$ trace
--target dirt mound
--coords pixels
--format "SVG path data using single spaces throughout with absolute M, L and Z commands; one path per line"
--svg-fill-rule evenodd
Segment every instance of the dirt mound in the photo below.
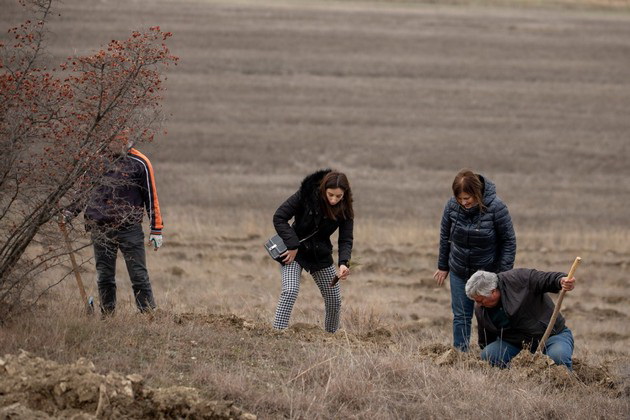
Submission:
M 347 333 L 345 330 L 341 330 L 334 334 L 327 333 L 320 327 L 316 325 L 305 323 L 295 323 L 288 328 L 285 334 L 289 334 L 303 341 L 313 341 L 317 340 L 324 341 L 342 341 L 346 343 L 355 343 L 382 345 L 386 346 L 393 343 L 392 334 L 388 329 L 381 327 L 373 329 L 361 334 L 356 335 Z
M 392 333 L 389 329 L 383 327 L 379 327 L 375 329 L 362 334 L 357 337 L 360 341 L 367 342 L 379 345 L 386 345 L 393 344 Z
M 333 334 L 326 332 L 319 325 L 301 322 L 293 323 L 285 330 L 279 331 L 274 329 L 267 323 L 258 323 L 230 314 L 219 314 L 181 313 L 161 316 L 166 317 L 171 317 L 176 324 L 196 323 L 207 324 L 232 330 L 246 330 L 253 334 L 296 339 L 308 342 L 321 341 L 342 341 L 346 343 L 360 344 L 388 345 L 394 343 L 391 331 L 382 326 L 358 335 L 350 334 L 344 330 L 340 330 Z
M 519 378 L 525 378 L 537 380 L 541 383 L 550 383 L 558 388 L 577 387 L 595 387 L 601 390 L 609 390 L 618 395 L 630 395 L 630 388 L 617 378 L 604 366 L 591 366 L 577 358 L 573 358 L 573 371 L 571 372 L 563 366 L 556 365 L 550 357 L 539 353 L 535 354 L 528 351 L 521 351 L 510 363 L 509 372 Z M 475 353 L 465 353 L 459 352 L 449 345 L 438 343 L 433 343 L 419 348 L 418 353 L 421 358 L 430 359 L 439 366 L 455 366 L 463 368 L 488 367 L 488 363 L 478 358 Z
M 325 332 L 319 327 L 317 325 L 305 323 L 296 323 L 289 326 L 289 331 L 293 332 L 297 334 L 310 334 L 319 335 Z
M 455 364 L 458 358 L 456 350 L 451 346 L 439 343 L 433 343 L 429 345 L 424 346 L 419 349 L 419 354 L 424 358 L 429 358 L 435 362 L 439 366 L 451 365 Z
M 248 330 L 259 334 L 271 336 L 289 336 L 296 337 L 305 341 L 324 340 L 330 339 L 331 335 L 327 333 L 320 327 L 316 325 L 305 323 L 296 323 L 291 325 L 288 329 L 281 331 L 274 330 L 269 324 L 263 323 L 257 323 L 232 314 L 215 314 L 209 313 L 205 314 L 195 313 L 182 313 L 173 315 L 174 322 L 178 324 L 192 323 L 209 324 L 214 326 L 231 330 Z
M 464 369 L 469 369 L 477 367 L 484 367 L 488 365 L 478 358 L 474 352 L 462 352 L 457 350 L 453 346 L 441 343 L 433 343 L 419 348 L 418 353 L 422 359 L 430 359 L 439 366 L 455 366 Z
M 510 368 L 513 373 L 520 377 L 537 379 L 546 383 L 551 383 L 557 387 L 562 388 L 579 385 L 578 378 L 574 375 L 564 366 L 555 365 L 552 359 L 540 353 L 532 353 L 529 351 L 521 351 L 510 363 Z
M 582 383 L 589 385 L 595 385 L 600 387 L 613 389 L 618 388 L 619 381 L 617 381 L 606 367 L 602 366 L 591 366 L 576 358 L 573 358 L 573 369 L 575 374 Z
M 528 351 L 523 351 L 511 361 L 511 370 L 515 372 L 520 376 L 537 379 L 543 382 L 550 382 L 555 386 L 559 388 L 578 386 L 582 387 L 586 386 L 599 388 L 603 390 L 611 390 L 617 393 L 622 393 L 627 391 L 620 389 L 621 381 L 615 379 L 611 373 L 603 366 L 591 366 L 576 358 L 573 359 L 573 371 L 571 372 L 563 366 L 556 365 L 551 358 L 539 353 L 532 353 Z
M 23 350 L 19 355 L 6 355 L 0 359 L 0 408 L 0 418 L 73 418 L 77 419 L 102 418 L 108 419 L 121 418 L 169 418 L 256 419 L 254 415 L 244 412 L 227 401 L 204 401 L 196 389 L 186 387 L 152 388 L 144 385 L 141 375 L 122 375 L 113 371 L 105 375 L 96 374 L 95 365 L 83 358 L 70 365 L 64 365 L 37 357 Z
M 257 326 L 253 322 L 237 316 L 233 314 L 214 314 L 183 313 L 179 314 L 173 314 L 172 316 L 175 323 L 180 324 L 191 322 L 215 325 L 225 327 L 232 327 L 248 329 L 253 329 Z
M 419 354 L 422 356 L 427 356 L 432 358 L 437 357 L 447 352 L 453 348 L 449 345 L 441 343 L 431 343 L 431 344 L 419 348 Z

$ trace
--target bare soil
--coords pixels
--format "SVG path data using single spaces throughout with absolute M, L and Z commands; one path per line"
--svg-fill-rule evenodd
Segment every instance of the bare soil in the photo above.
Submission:
M 203 400 L 195 388 L 176 386 L 165 388 L 153 388 L 145 385 L 143 377 L 137 374 L 123 375 L 113 372 L 103 375 L 97 373 L 94 364 L 82 358 L 72 364 L 64 365 L 44 359 L 24 351 L 16 355 L 6 355 L 0 359 L 0 418 L 7 419 L 25 418 L 58 419 L 71 418 L 75 419 L 158 418 L 238 419 L 256 419 L 254 415 L 244 412 L 227 401 L 211 401 Z

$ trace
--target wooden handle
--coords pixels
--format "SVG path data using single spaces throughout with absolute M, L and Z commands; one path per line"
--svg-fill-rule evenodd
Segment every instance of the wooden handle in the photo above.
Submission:
M 571 268 L 567 276 L 569 279 L 573 277 L 575 272 L 577 269 L 582 260 L 581 257 L 578 256 L 573 263 Z
M 84 303 L 88 303 L 88 298 L 79 272 L 79 268 L 75 258 L 71 243 L 68 235 L 64 221 L 60 220 L 58 224 L 64 238 L 65 245 L 71 261 L 73 270 L 78 287 L 82 298 Z
M 562 289 L 560 293 L 553 312 L 548 325 L 543 336 L 538 345 L 536 352 L 541 352 L 550 334 L 557 319 L 566 290 Z M 582 259 L 578 256 L 573 263 L 571 268 L 567 276 L 568 279 L 572 278 L 576 270 Z

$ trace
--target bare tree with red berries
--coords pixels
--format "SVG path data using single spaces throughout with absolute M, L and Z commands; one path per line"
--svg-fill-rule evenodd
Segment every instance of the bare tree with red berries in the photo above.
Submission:
M 33 13 L 33 19 L 9 30 L 8 37 L 0 41 L 0 322 L 22 306 L 24 300 L 37 295 L 37 278 L 45 271 L 58 264 L 64 252 L 56 222 L 62 208 L 85 201 L 104 172 L 103 152 L 122 137 L 133 142 L 151 141 L 160 127 L 163 78 L 161 70 L 177 61 L 164 43 L 172 35 L 155 26 L 144 32 L 133 32 L 126 41 L 113 41 L 93 55 L 69 58 L 58 66 L 46 65 L 46 23 L 51 15 L 52 0 L 32 0 L 21 2 Z

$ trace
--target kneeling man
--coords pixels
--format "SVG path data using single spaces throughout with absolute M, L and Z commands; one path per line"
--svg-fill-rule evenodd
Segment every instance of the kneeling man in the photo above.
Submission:
M 554 303 L 547 293 L 557 293 L 562 289 L 569 291 L 574 288 L 575 278 L 567 278 L 565 273 L 551 272 L 543 272 L 532 269 L 518 268 L 497 274 L 484 271 L 478 271 L 472 275 L 466 284 L 466 295 L 476 302 L 475 311 L 478 327 L 478 342 L 482 349 L 481 358 L 488 361 L 494 366 L 507 367 L 509 363 L 522 349 L 527 348 L 534 352 L 545 331 L 554 310 Z M 559 365 L 564 365 L 571 371 L 574 343 L 571 330 L 566 326 L 564 317 L 560 313 L 542 351 Z

